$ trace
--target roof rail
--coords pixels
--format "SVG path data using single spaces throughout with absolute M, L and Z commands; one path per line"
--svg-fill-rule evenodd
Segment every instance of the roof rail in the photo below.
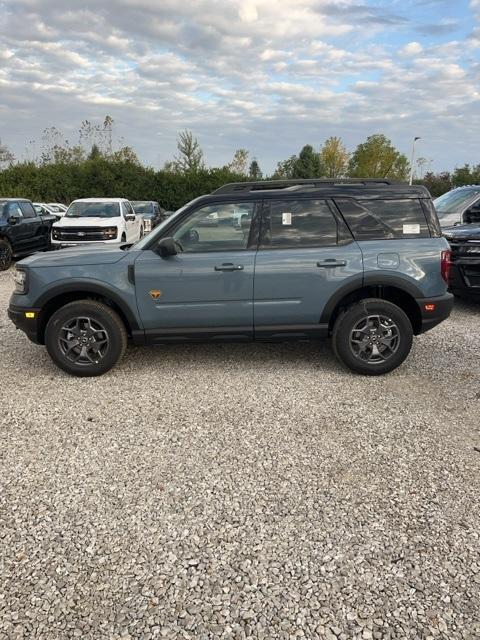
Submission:
M 275 180 L 267 180 L 251 182 L 239 182 L 226 184 L 212 192 L 214 194 L 233 193 L 237 193 L 241 192 L 246 193 L 254 191 L 277 189 L 285 189 L 297 186 L 316 187 L 342 185 L 356 185 L 360 186 L 373 185 L 389 185 L 396 184 L 392 180 L 380 178 L 378 179 L 357 179 L 353 178 L 345 179 L 315 179 L 297 179 Z

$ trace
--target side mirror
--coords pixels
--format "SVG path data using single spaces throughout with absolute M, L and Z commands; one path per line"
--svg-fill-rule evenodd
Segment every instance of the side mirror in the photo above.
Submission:
M 135 214 L 128 214 L 126 215 L 125 216 L 125 220 L 128 221 L 135 221 L 136 217 Z
M 19 215 L 14 213 L 14 214 L 11 215 L 8 220 L 10 224 L 17 224 L 19 221 L 20 223 L 20 217 Z
M 170 256 L 177 255 L 177 248 L 175 240 L 171 237 L 165 237 L 159 241 L 156 248 L 156 252 L 163 258 L 166 258 Z

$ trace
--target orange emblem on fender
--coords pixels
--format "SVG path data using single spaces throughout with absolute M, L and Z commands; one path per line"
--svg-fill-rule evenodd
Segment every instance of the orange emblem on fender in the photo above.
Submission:
M 150 291 L 150 295 L 154 301 L 161 297 L 162 292 L 159 290 L 152 290 Z

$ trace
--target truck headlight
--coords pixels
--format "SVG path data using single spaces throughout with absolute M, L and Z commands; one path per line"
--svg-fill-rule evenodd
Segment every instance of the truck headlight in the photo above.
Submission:
M 114 239 L 117 237 L 118 231 L 117 227 L 107 227 L 103 229 L 103 234 L 105 239 L 110 240 Z
M 27 273 L 25 270 L 17 268 L 14 273 L 14 277 L 15 287 L 14 292 L 18 294 L 23 294 L 27 293 L 27 286 L 28 284 Z
M 55 239 L 59 239 L 60 237 L 60 229 L 53 227 L 52 230 L 52 238 Z
M 152 223 L 151 219 L 147 218 L 145 218 L 144 221 L 144 230 L 147 234 L 148 233 L 151 231 L 152 227 Z

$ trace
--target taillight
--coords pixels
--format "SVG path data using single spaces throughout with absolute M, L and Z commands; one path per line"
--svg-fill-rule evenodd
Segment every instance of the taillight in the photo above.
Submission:
M 444 250 L 441 254 L 441 275 L 444 280 L 448 284 L 450 271 L 452 263 L 451 258 L 452 254 L 451 250 Z

